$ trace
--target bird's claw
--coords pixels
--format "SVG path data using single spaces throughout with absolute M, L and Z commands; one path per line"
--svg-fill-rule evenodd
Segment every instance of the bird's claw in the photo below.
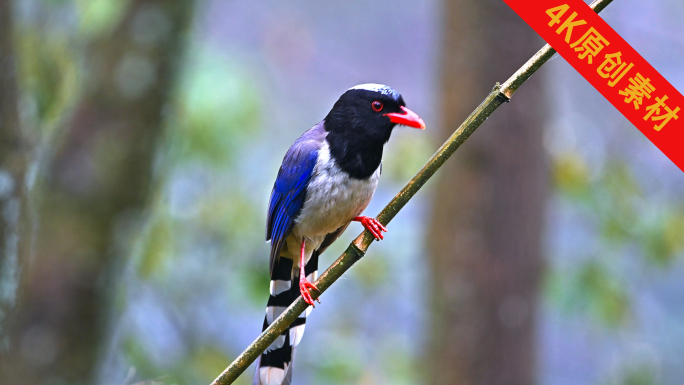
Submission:
M 382 232 L 388 232 L 387 228 L 380 223 L 377 219 L 370 217 L 362 216 L 360 217 L 356 217 L 355 220 L 359 221 L 374 237 L 376 240 L 380 240 L 384 239 Z
M 301 295 L 305 302 L 313 307 L 315 307 L 313 298 L 312 297 L 309 291 L 309 289 L 313 289 L 320 292 L 320 291 L 315 285 L 304 278 L 302 281 L 300 278 L 300 283 L 299 283 Z M 320 299 L 316 300 L 320 303 Z

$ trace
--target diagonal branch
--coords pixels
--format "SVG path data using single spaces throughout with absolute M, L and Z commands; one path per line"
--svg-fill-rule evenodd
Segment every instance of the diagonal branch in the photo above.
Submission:
M 526 81 L 546 62 L 551 58 L 556 51 L 546 44 L 502 85 L 497 84 L 487 97 L 458 128 L 454 133 L 437 151 L 420 170 L 378 215 L 377 219 L 386 226 L 394 217 L 447 160 L 484 121 L 490 114 L 502 104 L 509 101 L 517 89 Z M 300 296 L 242 353 L 215 379 L 212 385 L 227 385 L 234 381 L 308 306 Z M 349 269 L 355 263 L 363 257 L 374 238 L 366 231 L 354 240 L 340 257 L 314 282 L 321 292 L 311 295 L 315 300 Z M 590 6 L 598 14 L 613 0 L 594 0 Z

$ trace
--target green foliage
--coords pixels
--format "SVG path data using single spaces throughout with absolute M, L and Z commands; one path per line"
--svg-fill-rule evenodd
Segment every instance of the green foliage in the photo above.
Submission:
M 236 252 L 242 252 L 247 253 L 253 249 L 254 245 L 263 242 L 265 231 L 263 227 L 265 223 L 265 213 L 259 210 L 249 192 L 242 191 L 241 186 L 230 186 L 230 189 L 221 189 L 212 192 L 203 203 L 198 214 L 200 225 L 210 232 L 219 231 L 222 237 L 229 239 L 244 240 L 235 244 Z
M 174 147 L 177 156 L 203 159 L 215 164 L 230 161 L 239 148 L 245 143 L 245 139 L 255 134 L 260 125 L 260 100 L 252 78 L 248 71 L 226 57 L 217 55 L 208 48 L 191 52 L 187 71 L 183 76 L 178 94 L 178 128 L 175 133 Z
M 638 202 L 642 200 L 643 196 L 639 187 L 625 164 L 615 163 L 610 163 L 592 190 L 594 194 L 593 207 L 599 214 L 599 218 L 603 220 L 602 227 L 603 236 L 608 240 L 619 242 L 624 242 L 630 239 L 638 230 L 635 225 L 637 218 Z
M 156 216 L 149 222 L 146 236 L 142 236 L 142 249 L 141 258 L 138 259 L 138 272 L 143 279 L 149 279 L 156 272 L 160 272 L 164 261 L 173 254 L 173 236 L 171 222 L 172 219 L 162 213 Z
M 157 366 L 149 357 L 143 346 L 134 338 L 127 338 L 124 342 L 124 348 L 123 350 L 126 355 L 129 362 L 134 362 L 137 377 L 147 380 L 154 378 L 155 382 L 170 383 L 166 378 L 160 378 L 158 374 L 159 372 Z
M 270 282 L 268 263 L 267 259 L 268 255 L 264 255 L 261 259 L 252 258 L 252 260 L 260 262 L 261 263 L 247 263 L 244 267 L 240 269 L 239 282 L 238 284 L 246 291 L 247 298 L 252 305 L 257 308 L 261 308 L 264 306 L 267 299 L 268 290 Z
M 255 246 L 263 242 L 263 213 L 257 210 L 254 199 L 239 185 L 230 182 L 240 178 L 238 170 L 232 169 L 230 176 L 224 172 L 232 168 L 236 153 L 259 131 L 260 123 L 258 110 L 261 102 L 248 71 L 225 57 L 216 55 L 211 49 L 195 49 L 190 53 L 178 87 L 175 93 L 173 114 L 168 118 L 169 134 L 163 145 L 166 167 L 160 170 L 158 191 L 154 208 L 148 228 L 143 237 L 142 255 L 138 263 L 138 272 L 142 278 L 150 278 L 154 272 L 164 272 L 163 266 L 176 255 L 175 245 L 185 245 L 192 240 L 177 228 L 190 227 L 221 240 L 227 255 L 240 255 L 240 260 L 251 253 Z M 195 203 L 196 207 L 189 217 L 175 218 L 169 211 L 163 186 L 174 178 L 174 171 L 190 165 L 201 170 L 212 180 L 209 190 L 203 191 Z M 248 290 L 262 303 L 264 287 L 261 279 L 249 280 L 247 287 L 260 286 L 260 290 Z M 246 272 L 244 276 L 251 277 L 257 275 Z M 246 265 L 247 272 L 253 270 Z
M 384 152 L 383 167 L 383 177 L 402 184 L 409 180 L 418 172 L 425 162 L 435 151 L 435 147 L 427 133 L 401 127 L 399 127 L 395 132 L 391 141 L 387 144 L 387 148 Z M 402 132 L 402 130 L 411 130 L 407 132 Z
M 587 166 L 582 158 L 577 153 L 566 153 L 556 159 L 553 169 L 553 176 L 557 189 L 575 199 L 586 199 L 589 193 L 589 174 Z
M 587 164 L 577 153 L 568 153 L 559 157 L 554 164 L 553 172 L 556 188 L 567 201 L 580 209 L 584 217 L 595 224 L 596 234 L 604 243 L 614 250 L 624 249 L 632 245 L 638 246 L 646 260 L 660 267 L 667 267 L 684 249 L 684 212 L 684 208 L 680 205 L 668 202 L 658 202 L 654 213 L 653 206 L 644 204 L 646 198 L 639 184 L 628 168 L 626 164 L 613 160 L 608 163 L 599 174 L 592 178 L 589 177 Z
M 390 333 L 383 339 L 378 340 L 371 336 L 371 341 L 352 338 L 355 333 L 353 330 L 336 332 L 339 336 L 327 345 L 325 356 L 321 356 L 314 364 L 316 368 L 314 383 L 319 384 L 380 384 L 388 384 L 405 385 L 418 383 L 417 373 L 413 360 L 413 352 L 412 348 L 401 343 L 401 336 Z M 348 355 L 349 351 L 358 352 L 353 355 Z M 346 339 L 344 334 L 349 333 Z
M 617 373 L 614 378 L 609 381 L 604 382 L 609 385 L 652 385 L 663 384 L 659 377 L 658 369 L 656 365 L 652 363 L 642 362 L 630 363 L 621 365 L 621 372 Z
M 645 230 L 642 235 L 643 239 L 645 255 L 652 264 L 661 267 L 666 267 L 670 265 L 674 259 L 684 251 L 684 207 L 678 207 L 661 214 L 664 218 Z
M 225 363 L 230 361 L 230 357 L 213 345 L 202 345 L 190 351 L 188 355 L 179 360 L 169 367 L 163 367 L 154 362 L 135 338 L 127 338 L 124 344 L 124 350 L 129 362 L 135 363 L 136 378 L 147 384 L 188 384 L 209 383 L 220 373 L 225 369 Z
M 357 264 L 350 272 L 350 274 L 364 291 L 371 293 L 383 286 L 387 283 L 391 269 L 386 256 L 380 253 L 375 253 L 372 258 L 368 258 L 364 259 L 364 263 Z
M 624 324 L 629 319 L 630 309 L 630 297 L 623 284 L 607 268 L 595 260 L 591 260 L 582 265 L 575 271 L 554 272 L 548 275 L 546 285 L 549 299 L 565 313 L 571 314 L 585 311 L 608 327 L 617 327 Z
M 65 116 L 70 106 L 74 103 L 80 89 L 80 78 L 78 74 L 77 55 L 67 41 L 67 37 L 58 33 L 47 35 L 43 32 L 32 29 L 28 29 L 19 34 L 17 49 L 18 53 L 20 80 L 24 97 L 22 105 L 22 115 L 29 120 L 32 126 L 43 130 L 42 134 L 48 133 L 57 126 Z
M 613 265 L 620 265 L 617 259 L 628 258 L 630 251 L 639 250 L 643 261 L 655 267 L 666 268 L 684 249 L 684 209 L 673 203 L 659 202 L 657 206 L 644 204 L 646 198 L 643 190 L 625 163 L 611 160 L 598 172 L 591 176 L 585 160 L 578 153 L 565 153 L 554 161 L 553 173 L 555 185 L 567 204 L 579 215 L 586 227 L 593 230 L 591 237 L 599 242 L 588 242 L 592 249 L 578 249 L 574 252 L 582 257 L 588 255 L 594 256 L 573 272 L 552 272 L 548 278 L 549 298 L 567 312 L 587 312 L 611 328 L 623 325 L 628 318 L 631 300 L 626 285 L 617 275 L 618 271 Z
M 335 340 L 335 349 L 331 349 L 326 352 L 326 355 L 316 362 L 315 380 L 314 383 L 337 384 L 341 384 L 358 383 L 363 374 L 364 362 L 360 354 L 350 355 L 346 352 L 353 351 L 356 347 L 350 339 L 344 339 L 340 338 Z
M 580 295 L 587 299 L 590 312 L 610 326 L 615 327 L 623 323 L 627 318 L 629 307 L 629 297 L 625 290 L 623 285 L 602 266 L 594 262 L 589 262 L 582 267 L 577 275 L 578 282 L 576 286 L 580 288 Z
M 79 13 L 79 28 L 82 35 L 92 39 L 96 37 L 110 33 L 119 25 L 122 17 L 130 2 L 129 0 L 79 0 L 74 3 L 77 5 Z
M 222 258 L 229 258 L 231 269 L 235 273 L 226 284 L 231 296 L 240 297 L 235 300 L 242 300 L 247 299 L 249 304 L 262 309 L 266 300 L 270 281 L 268 269 L 268 246 L 264 241 L 264 232 L 265 216 L 248 193 L 237 188 L 228 190 L 218 190 L 203 200 L 196 227 L 209 234 L 216 234 L 218 239 L 222 239 L 226 253 Z
M 654 368 L 646 366 L 638 366 L 628 370 L 625 376 L 624 383 L 626 385 L 655 385 L 659 383 L 657 380 L 657 375 L 655 372 Z
M 412 349 L 406 347 L 397 349 L 397 339 L 390 340 L 392 341 L 387 341 L 383 356 L 383 361 L 384 373 L 391 375 L 387 382 L 396 385 L 408 385 L 418 383 L 416 376 L 417 371 L 415 367 L 415 362 L 412 355 L 413 355 Z M 372 383 L 376 382 L 368 382 Z
M 230 361 L 231 357 L 230 357 L 214 346 L 210 345 L 203 345 L 192 354 L 191 358 L 187 363 L 187 373 L 185 370 L 180 372 L 182 374 L 190 373 L 202 383 L 209 383 L 220 373 L 225 369 L 225 363 Z

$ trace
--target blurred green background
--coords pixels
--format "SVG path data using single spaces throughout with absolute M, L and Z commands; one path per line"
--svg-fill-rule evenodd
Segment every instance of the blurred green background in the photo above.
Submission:
M 208 384 L 260 333 L 268 290 L 268 245 L 264 242 L 266 203 L 286 148 L 304 131 L 322 119 L 340 94 L 353 85 L 372 81 L 393 86 L 429 126 L 425 132 L 397 128 L 385 150 L 381 184 L 366 214 L 375 216 L 497 83 L 505 80 L 544 44 L 501 0 L 468 0 L 308 2 L 188 0 L 0 0 L 0 369 L 0 384 Z M 385 240 L 373 245 L 366 257 L 327 292 L 308 320 L 306 335 L 297 352 L 294 380 L 298 384 L 465 384 L 635 385 L 684 383 L 684 183 L 683 173 L 561 58 L 552 59 L 479 129 L 392 222 Z M 684 4 L 679 0 L 616 0 L 600 15 L 679 90 L 684 89 Z M 354 224 L 322 257 L 321 268 L 328 266 L 363 228 Z M 236 383 L 251 384 L 252 367 Z

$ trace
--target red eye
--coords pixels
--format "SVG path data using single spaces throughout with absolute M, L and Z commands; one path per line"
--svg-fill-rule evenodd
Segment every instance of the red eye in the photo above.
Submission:
M 372 104 L 372 109 L 377 112 L 381 111 L 383 109 L 383 105 L 382 103 L 378 101 L 374 101 Z

